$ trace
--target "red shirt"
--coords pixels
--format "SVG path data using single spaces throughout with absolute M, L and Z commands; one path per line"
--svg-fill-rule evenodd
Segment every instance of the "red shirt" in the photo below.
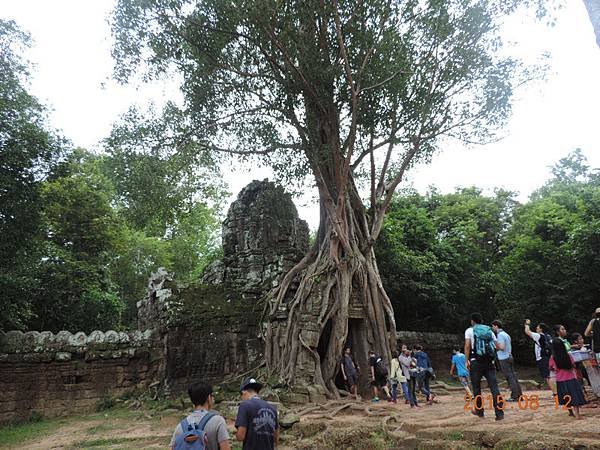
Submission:
M 556 372 L 556 381 L 559 382 L 567 381 L 573 379 L 577 379 L 575 368 L 575 362 L 572 356 L 568 355 L 574 368 L 570 369 L 561 369 L 557 367 L 555 362 L 553 356 L 551 357 L 549 362 L 549 366 L 552 371 Z

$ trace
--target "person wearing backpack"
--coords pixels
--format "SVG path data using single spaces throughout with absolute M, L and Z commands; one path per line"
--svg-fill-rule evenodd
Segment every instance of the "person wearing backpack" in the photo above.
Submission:
M 376 355 L 372 350 L 368 352 L 371 377 L 371 383 L 373 387 L 374 396 L 372 400 L 374 402 L 379 402 L 379 389 L 382 388 L 388 399 L 392 399 L 387 385 L 388 370 L 382 358 Z
M 423 351 L 422 345 L 415 345 L 415 351 L 414 356 L 417 362 L 418 376 L 417 380 L 418 382 L 418 390 L 425 395 L 426 400 L 429 405 L 431 405 L 435 396 L 431 391 L 430 386 L 430 379 L 434 378 L 434 372 L 431 363 L 431 361 L 427 353 Z
M 194 407 L 193 411 L 177 425 L 170 442 L 170 450 L 230 450 L 229 435 L 226 423 L 223 417 L 209 410 L 214 406 L 213 388 L 210 385 L 202 383 L 193 383 L 188 390 L 188 394 Z
M 496 376 L 496 369 L 494 363 L 496 356 L 496 337 L 489 326 L 482 324 L 482 316 L 478 313 L 471 314 L 471 327 L 465 331 L 465 355 L 468 355 L 467 366 L 470 371 L 474 398 L 474 405 L 473 414 L 483 418 L 484 416 L 484 402 L 481 396 L 481 380 L 484 376 L 491 391 L 496 420 L 504 420 L 504 415 L 503 408 L 498 405 L 504 403 L 501 396 Z
M 550 329 L 545 323 L 539 323 L 536 327 L 536 331 L 532 332 L 530 328 L 531 321 L 526 318 L 524 329 L 525 334 L 534 341 L 534 350 L 537 367 L 541 377 L 546 380 L 547 385 L 551 388 L 550 378 L 549 361 L 552 354 L 552 338 L 549 333 Z
M 243 450 L 272 450 L 278 445 L 279 435 L 279 430 L 277 412 L 276 408 L 265 400 L 261 399 L 258 395 L 263 385 L 253 378 L 247 378 L 240 384 L 240 394 L 243 400 L 239 406 L 235 424 L 237 430 L 235 436 L 237 441 L 243 441 Z
M 600 363 L 600 307 L 595 310 L 594 316 L 584 331 L 584 335 L 587 337 L 591 337 L 592 346 L 592 350 L 595 354 L 598 363 Z

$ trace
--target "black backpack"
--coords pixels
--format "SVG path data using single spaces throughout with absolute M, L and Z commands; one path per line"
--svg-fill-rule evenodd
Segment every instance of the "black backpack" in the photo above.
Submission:
M 540 346 L 541 354 L 542 357 L 546 357 L 549 358 L 552 354 L 552 338 L 549 334 L 545 333 L 541 333 L 538 345 Z
M 388 370 L 383 361 L 381 357 L 377 357 L 375 365 L 375 371 L 378 376 L 383 377 L 387 377 L 388 374 Z

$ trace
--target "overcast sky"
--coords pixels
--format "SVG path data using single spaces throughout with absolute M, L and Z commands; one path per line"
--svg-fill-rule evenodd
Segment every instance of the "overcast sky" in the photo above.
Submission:
M 548 167 L 577 147 L 582 148 L 592 166 L 600 168 L 600 52 L 582 1 L 568 0 L 566 6 L 559 12 L 555 27 L 532 23 L 528 17 L 516 17 L 510 21 L 504 34 L 507 40 L 514 42 L 510 50 L 528 61 L 534 61 L 545 51 L 550 52 L 551 69 L 545 81 L 535 83 L 517 93 L 512 117 L 504 133 L 505 138 L 499 143 L 470 147 L 456 143 L 449 143 L 430 164 L 414 168 L 404 185 L 411 184 L 423 193 L 429 185 L 435 185 L 444 192 L 452 191 L 455 187 L 475 185 L 487 189 L 501 187 L 519 192 L 519 199 L 524 202 L 532 191 L 543 184 L 550 174 Z M 99 141 L 108 135 L 112 124 L 133 103 L 142 103 L 151 99 L 160 102 L 176 93 L 176 86 L 160 85 L 136 87 L 119 85 L 110 79 L 112 64 L 110 53 L 111 39 L 107 18 L 114 4 L 114 0 L 0 0 L 0 18 L 14 20 L 33 36 L 34 44 L 26 56 L 35 64 L 30 91 L 51 108 L 51 125 L 61 130 L 75 145 L 100 151 Z M 268 176 L 268 169 L 256 169 L 250 171 L 224 174 L 231 191 L 235 194 L 251 180 Z M 301 215 L 314 229 L 318 223 L 318 209 L 306 197 L 297 201 Z

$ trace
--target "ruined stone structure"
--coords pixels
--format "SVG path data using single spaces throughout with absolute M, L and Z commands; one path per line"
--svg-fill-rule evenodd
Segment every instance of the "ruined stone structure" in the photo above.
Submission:
M 99 401 L 136 389 L 145 389 L 160 376 L 162 368 L 161 348 L 155 332 L 149 330 L 125 333 L 112 331 L 103 332 L 95 331 L 88 335 L 81 332 L 74 334 L 64 331 L 55 334 L 48 332 L 28 332 L 12 331 L 5 334 L 0 331 L 0 423 L 16 420 L 27 420 L 34 414 L 50 417 L 85 410 L 93 410 Z
M 307 223 L 300 219 L 289 194 L 273 183 L 265 181 L 254 181 L 244 188 L 230 207 L 222 228 L 223 258 L 208 267 L 199 283 L 183 287 L 170 275 L 163 271 L 153 274 L 149 284 L 148 296 L 138 304 L 139 327 L 159 328 L 163 336 L 167 369 L 164 386 L 170 393 L 184 390 L 191 379 L 201 379 L 218 383 L 231 374 L 244 372 L 260 365 L 263 358 L 263 343 L 259 336 L 265 296 L 280 280 L 307 252 L 309 236 Z

